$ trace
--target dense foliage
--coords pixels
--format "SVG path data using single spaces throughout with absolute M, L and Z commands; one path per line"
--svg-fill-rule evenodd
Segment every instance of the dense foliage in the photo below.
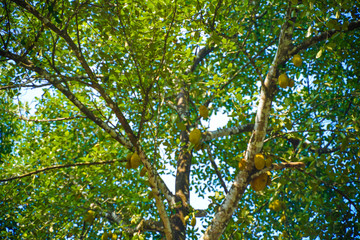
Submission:
M 359 3 L 350 0 L 334 1 L 209 1 L 157 0 L 151 1 L 105 0 L 45 1 L 1 0 L 0 7 L 0 239 L 98 239 L 111 231 L 113 239 L 235 239 L 359 239 L 360 144 L 360 20 Z M 271 171 L 271 182 L 262 192 L 252 189 L 255 177 Z M 254 167 L 254 157 L 259 152 L 273 163 L 260 170 Z M 190 199 L 190 190 L 192 196 L 209 197 L 210 203 L 197 210 Z M 281 88 L 277 82 L 281 73 L 294 80 L 294 87 Z M 130 158 L 136 151 L 142 166 L 129 170 Z M 42 93 L 31 106 L 23 100 L 37 90 Z M 194 136 L 188 136 L 194 129 L 201 130 L 200 144 L 194 144 Z M 166 186 L 162 179 L 167 175 L 175 176 L 175 186 Z M 228 122 L 214 122 L 216 114 L 227 114 Z M 302 64 L 292 62 L 294 55 L 301 58 Z M 210 131 L 209 124 L 223 127 Z

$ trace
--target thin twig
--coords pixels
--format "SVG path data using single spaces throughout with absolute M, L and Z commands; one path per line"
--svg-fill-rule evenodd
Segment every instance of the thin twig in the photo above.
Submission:
M 220 182 L 220 183 L 224 189 L 224 190 L 227 195 L 228 191 L 226 185 L 222 177 L 220 172 L 219 171 L 217 166 L 212 156 L 210 147 L 207 144 L 206 148 L 210 162 L 211 162 L 212 166 L 213 167 Z

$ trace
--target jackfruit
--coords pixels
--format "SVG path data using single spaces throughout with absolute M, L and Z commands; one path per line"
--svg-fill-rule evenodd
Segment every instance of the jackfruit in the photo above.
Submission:
M 200 143 L 201 135 L 201 133 L 199 129 L 196 128 L 192 130 L 189 135 L 189 140 L 192 144 L 197 145 Z
M 199 108 L 199 112 L 201 117 L 205 119 L 208 118 L 209 114 L 209 111 L 207 107 L 203 105 L 202 104 Z
M 193 228 L 196 224 L 196 219 L 194 215 L 191 220 L 190 226 L 191 225 Z
M 256 177 L 252 180 L 250 184 L 253 190 L 255 191 L 259 191 L 263 190 L 266 186 L 268 179 L 268 175 L 266 173 L 262 173 L 262 174 Z
M 287 88 L 288 86 L 288 82 L 289 80 L 286 74 L 284 73 L 285 74 L 281 74 L 278 78 L 279 86 L 282 88 Z
M 139 155 L 135 152 L 132 156 L 131 159 L 131 167 L 135 169 L 139 167 L 140 163 L 141 163 Z
M 268 167 L 266 168 L 271 167 L 272 163 L 272 159 L 270 158 L 266 158 L 265 161 L 265 166 Z
M 292 61 L 294 65 L 294 66 L 299 67 L 302 65 L 302 59 L 300 55 L 299 54 L 295 54 L 292 59 Z
M 134 153 L 128 153 L 126 157 L 127 162 L 125 166 L 125 168 L 130 169 L 131 169 L 131 158 L 133 154 Z
M 254 158 L 255 168 L 259 170 L 263 169 L 265 166 L 265 160 L 264 156 L 260 153 L 256 154 Z

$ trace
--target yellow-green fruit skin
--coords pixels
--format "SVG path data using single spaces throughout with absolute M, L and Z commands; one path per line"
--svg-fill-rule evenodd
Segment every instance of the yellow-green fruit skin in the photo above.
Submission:
M 130 169 L 132 168 L 131 163 L 131 158 L 133 154 L 134 153 L 128 153 L 126 157 L 127 162 L 125 166 L 125 168 Z
M 131 167 L 135 169 L 139 167 L 141 162 L 140 159 L 139 155 L 135 152 L 132 156 L 131 159 Z
M 265 173 L 262 174 L 252 180 L 250 184 L 252 189 L 255 191 L 260 191 L 264 189 L 266 187 L 268 179 L 268 175 Z
M 294 55 L 292 61 L 294 65 L 294 66 L 299 67 L 302 65 L 302 59 L 300 55 L 299 54 L 295 54 L 297 55 Z
M 288 81 L 289 81 L 287 76 L 284 72 L 284 74 L 281 74 L 278 78 L 279 86 L 282 88 L 287 88 L 288 86 Z
M 209 111 L 207 107 L 203 105 L 202 104 L 199 108 L 199 112 L 201 117 L 205 119 L 208 118 L 209 114 Z
M 254 158 L 255 168 L 258 170 L 262 170 L 265 166 L 265 160 L 264 156 L 260 153 L 256 154 Z
M 196 218 L 193 216 L 191 220 L 191 221 L 190 225 L 194 227 L 196 224 Z
M 266 158 L 265 162 L 265 166 L 268 168 L 269 167 L 271 167 L 272 163 L 272 159 L 270 158 Z
M 200 143 L 201 135 L 201 134 L 200 130 L 195 128 L 195 129 L 192 130 L 189 135 L 189 140 L 192 144 L 197 145 Z

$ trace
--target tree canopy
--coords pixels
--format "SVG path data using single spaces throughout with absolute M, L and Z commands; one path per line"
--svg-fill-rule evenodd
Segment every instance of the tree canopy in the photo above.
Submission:
M 360 239 L 359 205 L 360 179 L 359 151 L 360 107 L 360 14 L 358 2 L 349 0 L 331 1 L 292 0 L 288 1 L 219 1 L 155 0 L 150 1 L 106 0 L 45 1 L 1 0 L 0 14 L 0 238 L 5 239 L 274 239 Z M 216 114 L 225 114 L 229 120 L 216 130 L 208 129 Z M 209 204 L 199 209 L 193 206 L 190 196 L 209 197 Z M 33 107 L 21 100 L 35 90 L 43 91 L 41 97 L 36 97 Z M 163 180 L 166 175 L 175 176 L 174 187 Z

